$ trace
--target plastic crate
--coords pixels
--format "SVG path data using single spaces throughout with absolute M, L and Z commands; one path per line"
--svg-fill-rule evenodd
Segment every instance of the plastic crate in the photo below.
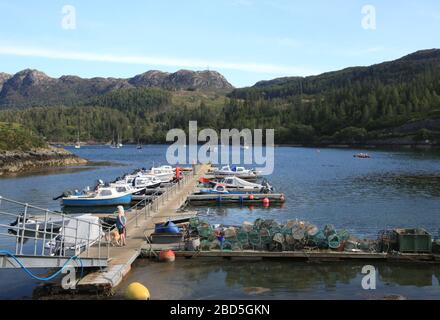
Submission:
M 432 250 L 432 237 L 430 233 L 423 229 L 396 229 L 395 232 L 397 235 L 398 242 L 399 252 L 406 253 L 430 253 Z

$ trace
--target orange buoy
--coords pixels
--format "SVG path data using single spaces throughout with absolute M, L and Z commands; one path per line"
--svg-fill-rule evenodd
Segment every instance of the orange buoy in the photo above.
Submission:
M 270 205 L 270 201 L 267 197 L 263 199 L 263 204 L 266 208 L 267 207 Z
M 249 196 L 249 200 L 254 200 L 254 196 L 252 194 Z
M 159 255 L 159 261 L 166 262 L 174 262 L 175 260 L 175 255 L 173 251 L 171 250 L 162 250 Z

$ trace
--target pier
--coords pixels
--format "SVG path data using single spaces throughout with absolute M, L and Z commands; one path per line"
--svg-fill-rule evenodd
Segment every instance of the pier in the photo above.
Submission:
M 188 216 L 188 212 L 178 210 L 183 206 L 187 200 L 188 195 L 192 193 L 197 183 L 199 178 L 204 176 L 211 166 L 203 164 L 194 166 L 194 171 L 185 173 L 179 182 L 166 188 L 166 190 L 152 200 L 148 198 L 138 203 L 130 210 L 126 212 L 127 220 L 127 246 L 121 247 L 109 247 L 109 261 L 106 269 L 102 271 L 100 270 L 88 274 L 78 282 L 77 287 L 78 291 L 90 291 L 107 292 L 120 283 L 125 275 L 130 271 L 132 263 L 138 258 L 146 241 L 146 237 L 150 235 L 154 229 L 154 224 L 156 223 Z M 92 256 L 97 253 L 97 248 L 92 247 L 88 254 Z

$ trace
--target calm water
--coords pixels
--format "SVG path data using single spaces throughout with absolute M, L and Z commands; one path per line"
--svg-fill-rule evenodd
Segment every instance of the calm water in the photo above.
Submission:
M 338 229 L 345 228 L 357 236 L 376 237 L 378 231 L 385 228 L 400 227 L 424 227 L 437 236 L 440 226 L 440 154 L 433 152 L 385 151 L 366 151 L 373 155 L 373 159 L 354 159 L 352 155 L 363 150 L 335 149 L 313 149 L 280 147 L 275 150 L 275 171 L 268 179 L 277 190 L 286 194 L 287 202 L 282 208 L 222 208 L 214 207 L 197 209 L 202 217 L 214 223 L 241 224 L 244 220 L 252 221 L 258 218 L 271 218 L 283 222 L 289 219 L 304 219 L 321 226 L 331 222 Z M 217 262 L 196 260 L 192 261 L 180 260 L 172 266 L 140 261 L 122 288 L 131 281 L 137 280 L 147 284 L 153 292 L 153 298 L 332 298 L 379 298 L 386 294 L 400 294 L 413 298 L 431 298 L 440 296 L 438 267 L 402 267 L 382 265 L 377 267 L 380 275 L 378 289 L 373 295 L 360 289 L 361 265 L 334 265 L 322 266 L 272 262 Z M 60 211 L 59 201 L 50 200 L 64 190 L 79 188 L 94 184 L 97 179 L 111 180 L 136 168 L 165 163 L 166 146 L 147 146 L 140 150 L 128 146 L 118 150 L 96 146 L 72 151 L 85 158 L 95 161 L 110 161 L 112 165 L 65 169 L 54 172 L 40 172 L 32 175 L 0 179 L 0 192 L 2 196 Z M 12 298 L 31 297 L 35 283 L 28 280 L 22 272 L 15 270 L 0 270 L 0 288 L 9 287 L 7 291 L 0 289 L 0 298 Z M 5 238 L 0 237 L 1 248 L 10 246 Z M 0 215 L 0 220 L 10 222 L 8 218 Z

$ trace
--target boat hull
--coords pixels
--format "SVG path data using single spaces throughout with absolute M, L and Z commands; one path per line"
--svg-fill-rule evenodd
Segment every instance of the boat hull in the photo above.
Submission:
M 110 206 L 119 205 L 130 204 L 132 200 L 132 194 L 122 196 L 113 198 L 104 199 L 86 198 L 71 198 L 73 199 L 65 198 L 62 201 L 62 205 L 65 206 L 77 207 L 79 206 L 83 207 L 100 206 Z

